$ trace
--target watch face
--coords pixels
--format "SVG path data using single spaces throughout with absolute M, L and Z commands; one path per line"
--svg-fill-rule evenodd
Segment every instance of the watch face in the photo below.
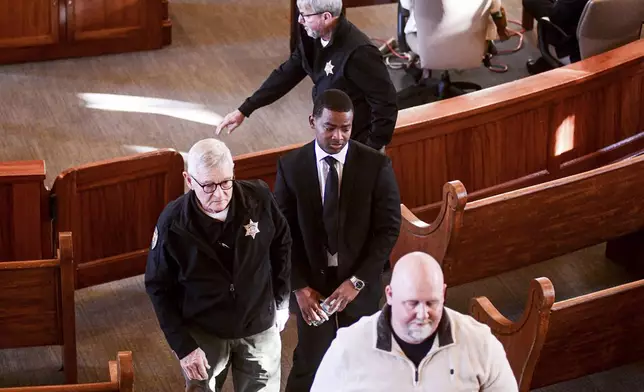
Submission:
M 364 282 L 363 282 L 359 280 L 357 280 L 354 284 L 354 285 L 357 290 L 361 290 L 364 286 Z

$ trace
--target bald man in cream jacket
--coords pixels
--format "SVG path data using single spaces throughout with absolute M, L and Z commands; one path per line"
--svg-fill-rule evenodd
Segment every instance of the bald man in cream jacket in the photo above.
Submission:
M 517 392 L 518 387 L 502 345 L 491 332 L 488 326 L 478 322 L 471 317 L 444 307 L 445 286 L 440 266 L 430 255 L 420 252 L 404 255 L 395 265 L 390 285 L 385 288 L 387 303 L 383 310 L 371 316 L 364 317 L 350 327 L 339 329 L 336 337 L 323 359 L 315 377 L 311 392 L 391 392 L 423 391 L 428 392 L 463 391 L 496 392 Z

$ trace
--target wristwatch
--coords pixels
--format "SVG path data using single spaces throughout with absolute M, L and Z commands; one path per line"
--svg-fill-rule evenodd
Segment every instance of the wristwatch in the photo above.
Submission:
M 350 279 L 350 281 L 356 290 L 359 291 L 363 289 L 365 285 L 364 281 L 361 280 L 354 276 L 353 275 Z

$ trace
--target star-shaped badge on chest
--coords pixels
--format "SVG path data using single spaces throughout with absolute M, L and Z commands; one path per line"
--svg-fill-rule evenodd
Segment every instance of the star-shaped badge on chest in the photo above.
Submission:
M 324 70 L 327 76 L 334 73 L 333 72 L 334 65 L 332 65 L 331 61 L 328 61 L 325 66 Z
M 248 224 L 243 226 L 245 227 L 246 232 L 245 236 L 251 236 L 254 240 L 256 235 L 256 234 L 260 232 L 259 228 L 258 227 L 258 222 L 254 222 L 250 219 Z

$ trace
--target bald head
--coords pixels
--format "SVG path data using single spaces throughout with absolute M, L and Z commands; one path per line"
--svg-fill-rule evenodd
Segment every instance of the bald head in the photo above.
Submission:
M 443 274 L 440 266 L 436 260 L 429 255 L 421 252 L 413 252 L 402 257 L 396 264 L 394 268 L 390 285 L 386 287 L 387 302 L 391 306 L 392 316 L 391 321 L 393 330 L 400 338 L 408 343 L 417 344 L 429 337 L 435 331 L 442 316 L 445 290 Z
M 392 288 L 401 290 L 408 289 L 414 291 L 431 287 L 438 287 L 442 292 L 444 283 L 442 270 L 438 262 L 431 256 L 422 252 L 412 252 L 402 257 L 395 265 L 390 284 Z

